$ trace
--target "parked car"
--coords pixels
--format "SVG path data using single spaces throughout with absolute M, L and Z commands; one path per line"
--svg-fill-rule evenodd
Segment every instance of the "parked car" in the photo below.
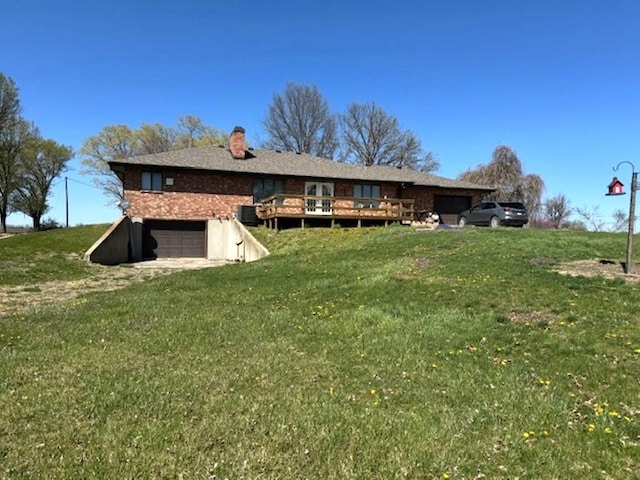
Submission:
M 462 212 L 458 216 L 458 226 L 472 225 L 496 227 L 500 225 L 520 227 L 528 223 L 528 214 L 525 205 L 519 202 L 505 202 L 500 201 L 496 202 L 484 202 Z

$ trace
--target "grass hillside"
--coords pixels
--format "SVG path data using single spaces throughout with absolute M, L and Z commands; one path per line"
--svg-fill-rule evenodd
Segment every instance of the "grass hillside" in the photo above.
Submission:
M 640 316 L 639 285 L 621 280 L 560 276 L 553 268 L 566 261 L 623 258 L 625 235 L 513 229 L 469 229 L 416 234 L 406 227 L 366 229 L 255 230 L 273 254 L 259 262 L 177 273 L 118 290 L 0 318 L 0 476 L 7 478 L 99 478 L 270 479 L 274 478 L 557 479 L 634 479 L 640 470 Z M 71 254 L 89 247 L 88 229 L 68 229 L 49 237 L 41 233 L 0 240 L 0 268 L 9 274 L 0 285 L 18 281 L 18 265 L 28 263 L 24 274 L 57 271 L 61 278 L 92 273 Z
M 43 232 L 18 234 L 7 238 L 0 239 L 0 285 L 21 285 L 46 281 L 65 280 L 75 279 L 89 276 L 91 272 L 86 263 L 80 261 L 83 255 L 90 247 L 107 229 L 107 225 L 93 225 L 67 229 L 56 229 Z

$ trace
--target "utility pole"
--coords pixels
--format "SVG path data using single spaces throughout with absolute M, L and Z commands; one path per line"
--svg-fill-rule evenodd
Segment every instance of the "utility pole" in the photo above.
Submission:
M 69 211 L 68 190 L 68 178 L 69 177 L 65 176 L 65 197 L 66 217 L 66 228 L 69 228 Z

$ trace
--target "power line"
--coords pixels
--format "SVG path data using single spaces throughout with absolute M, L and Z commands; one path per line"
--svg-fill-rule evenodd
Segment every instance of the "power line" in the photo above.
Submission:
M 93 188 L 97 190 L 101 190 L 101 188 L 94 185 L 83 182 L 80 181 L 69 177 L 65 177 L 65 179 L 69 179 L 68 180 L 88 187 Z

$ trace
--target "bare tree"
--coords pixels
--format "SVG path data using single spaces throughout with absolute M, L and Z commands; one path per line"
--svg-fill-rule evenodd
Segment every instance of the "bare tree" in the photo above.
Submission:
M 575 210 L 576 215 L 578 216 L 580 221 L 586 226 L 588 230 L 597 232 L 604 230 L 605 223 L 600 216 L 599 206 L 588 207 L 577 207 Z
M 21 182 L 12 199 L 13 208 L 31 217 L 33 224 L 33 229 L 37 231 L 41 229 L 41 219 L 49 207 L 47 202 L 53 181 L 66 169 L 66 165 L 73 155 L 71 147 L 61 145 L 50 139 L 42 139 L 37 128 L 33 127 L 31 135 L 24 149 L 22 156 L 22 175 Z
M 286 86 L 282 94 L 275 93 L 268 109 L 267 117 L 262 122 L 269 137 L 263 144 L 264 148 L 303 152 L 326 158 L 333 158 L 338 145 L 336 123 L 335 116 L 330 113 L 328 102 L 324 99 L 316 86 L 301 85 L 290 82 Z
M 10 199 L 20 182 L 20 155 L 29 131 L 29 124 L 20 117 L 21 109 L 17 86 L 12 79 L 0 73 L 0 224 L 2 231 L 6 233 L 6 220 L 10 212 Z
M 433 153 L 422 151 L 421 141 L 410 130 L 402 130 L 396 117 L 388 114 L 373 102 L 365 104 L 354 103 L 349 105 L 345 113 L 339 116 L 339 120 L 343 151 L 341 160 L 346 162 L 363 164 L 368 166 L 375 165 L 386 165 L 410 168 L 426 172 L 435 171 L 440 167 Z
M 613 227 L 613 231 L 625 231 L 628 227 L 628 214 L 621 210 L 622 209 L 618 209 L 613 212 L 613 218 L 614 222 Z
M 521 162 L 516 153 L 509 146 L 499 145 L 493 152 L 491 161 L 485 165 L 479 165 L 474 169 L 467 170 L 458 176 L 459 180 L 490 186 L 496 189 L 493 193 L 489 195 L 489 199 L 496 200 L 520 200 L 526 205 L 531 217 L 536 217 L 540 211 L 540 201 L 544 188 L 544 181 L 538 174 L 524 174 Z
M 122 160 L 133 156 L 163 152 L 180 149 L 200 146 L 224 144 L 226 137 L 222 132 L 204 124 L 200 118 L 190 115 L 179 118 L 177 126 L 165 126 L 161 124 L 144 124 L 138 129 L 132 129 L 125 125 L 116 125 L 104 127 L 99 134 L 88 138 L 84 141 L 79 153 L 82 157 L 82 168 L 81 173 L 94 176 L 93 183 L 105 192 L 108 198 L 117 202 L 123 198 L 122 183 L 109 167 L 108 162 L 112 160 Z
M 522 181 L 522 185 L 519 194 L 522 201 L 527 207 L 530 216 L 534 218 L 539 216 L 541 208 L 541 198 L 544 191 L 544 180 L 538 174 L 528 174 L 523 176 Z
M 552 228 L 559 229 L 568 218 L 572 211 L 568 198 L 563 194 L 558 194 L 545 200 L 543 204 L 544 215 L 547 217 Z

